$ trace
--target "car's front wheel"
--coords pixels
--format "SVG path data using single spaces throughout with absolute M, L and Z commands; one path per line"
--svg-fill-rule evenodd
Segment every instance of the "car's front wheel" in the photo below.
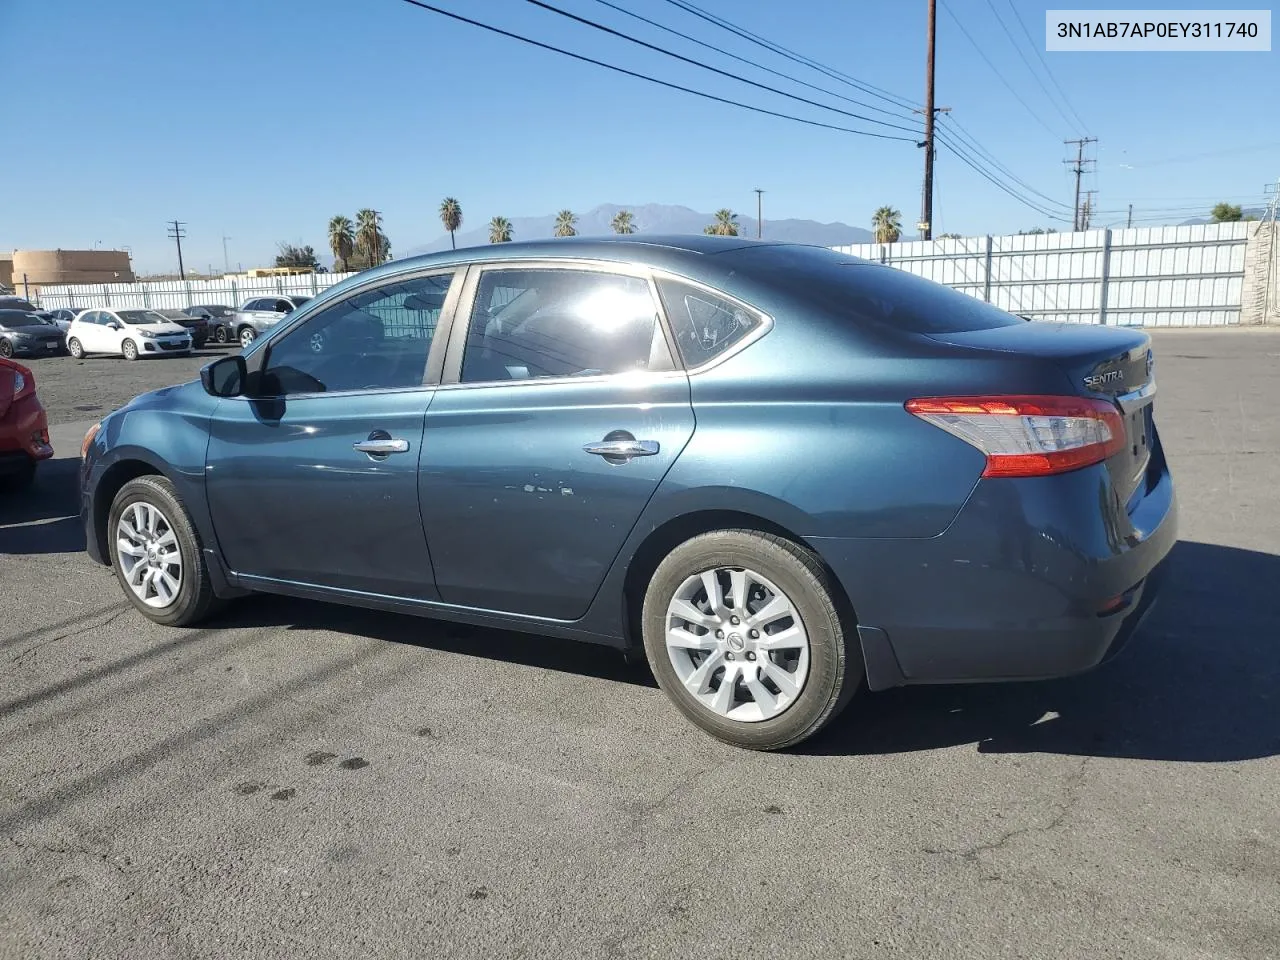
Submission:
M 14 348 L 12 344 L 8 339 L 0 338 L 0 357 L 9 358 L 13 357 L 14 353 Z
M 256 338 L 257 334 L 255 330 L 251 327 L 243 327 L 239 333 L 239 341 L 242 349 L 247 349 L 253 342 Z
M 197 623 L 217 606 L 199 537 L 172 485 L 166 478 L 148 475 L 129 481 L 118 491 L 111 508 L 107 533 L 114 570 L 126 596 L 137 609 L 154 622 L 166 625 L 183 626 Z
M 122 353 L 125 359 L 135 362 L 139 357 L 139 352 L 137 344 L 131 339 L 125 339 L 122 344 Z
M 751 530 L 720 530 L 694 537 L 673 550 L 655 570 L 645 595 L 642 617 L 644 649 L 657 681 L 685 716 L 711 735 L 736 746 L 760 750 L 784 749 L 811 737 L 839 713 L 862 681 L 863 667 L 852 623 L 843 623 L 828 572 L 812 552 L 788 540 Z
M 213 337 L 215 341 L 220 344 L 226 343 L 228 339 L 228 329 L 224 326 L 218 326 L 214 332 Z
M 66 341 L 66 348 L 71 357 L 77 359 L 82 359 L 85 353 L 79 339 L 72 337 Z

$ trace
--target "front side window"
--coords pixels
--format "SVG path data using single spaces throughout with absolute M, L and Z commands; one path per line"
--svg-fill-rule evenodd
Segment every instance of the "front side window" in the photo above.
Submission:
M 696 367 L 725 352 L 764 323 L 760 316 L 722 297 L 690 284 L 674 280 L 659 278 L 658 285 L 678 349 L 687 368 Z
M 263 397 L 353 391 L 404 389 L 423 385 L 427 361 L 440 313 L 454 277 L 453 273 L 390 282 L 356 294 L 311 316 L 270 345 L 259 392 Z
M 671 360 L 648 282 L 642 278 L 592 271 L 555 269 L 491 270 L 482 273 L 468 328 L 461 375 L 463 383 L 587 376 L 671 369 Z

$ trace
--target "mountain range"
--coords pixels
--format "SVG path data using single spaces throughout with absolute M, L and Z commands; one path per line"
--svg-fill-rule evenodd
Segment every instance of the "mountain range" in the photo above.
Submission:
M 584 236 L 612 234 L 611 221 L 618 211 L 625 209 L 632 212 L 636 234 L 700 234 L 714 219 L 713 215 L 677 205 L 651 204 L 635 205 L 601 204 L 580 215 L 576 227 L 578 234 Z M 771 220 L 765 216 L 763 234 L 766 239 L 829 246 L 868 242 L 873 239 L 872 231 L 838 222 L 828 223 L 799 219 Z M 556 216 L 553 212 L 544 216 L 511 218 L 513 240 L 553 238 Z M 461 231 L 455 236 L 458 248 L 488 244 L 488 221 L 479 226 Z M 396 256 L 408 256 L 450 249 L 450 239 L 447 233 L 430 243 L 412 248 Z M 756 237 L 756 218 L 739 215 L 739 234 L 746 237 Z

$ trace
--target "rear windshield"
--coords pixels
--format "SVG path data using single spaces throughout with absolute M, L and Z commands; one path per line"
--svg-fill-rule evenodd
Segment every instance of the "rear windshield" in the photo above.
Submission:
M 25 299 L 14 297 L 0 297 L 0 309 L 7 310 L 38 311 L 37 307 Z
M 765 282 L 823 310 L 858 321 L 871 321 L 914 333 L 929 334 L 978 330 L 1021 324 L 1022 320 L 981 300 L 897 269 L 817 247 L 779 245 L 735 251 L 745 267 Z
M 139 325 L 146 325 L 166 322 L 166 317 L 154 311 L 148 310 L 119 310 L 116 314 L 128 324 Z

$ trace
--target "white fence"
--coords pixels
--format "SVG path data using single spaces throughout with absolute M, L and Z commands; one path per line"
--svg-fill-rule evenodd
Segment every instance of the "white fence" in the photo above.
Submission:
M 1274 286 L 1278 245 L 1270 242 L 1272 232 L 1244 222 L 1222 224 L 953 239 L 845 246 L 835 249 L 903 269 L 1034 319 L 1120 325 L 1199 326 L 1241 323 L 1243 302 L 1250 322 L 1264 322 L 1277 308 L 1272 298 L 1260 296 L 1268 282 Z M 38 296 L 42 306 L 84 308 L 95 306 L 175 308 L 204 304 L 238 306 L 251 297 L 278 294 L 313 295 L 352 274 L 320 274 L 256 279 L 152 282 L 43 287 Z
M 1250 224 L 1239 223 L 986 237 L 843 246 L 837 250 L 881 262 L 944 284 L 1010 311 L 1036 319 L 1120 325 L 1190 326 L 1239 324 Z
M 39 290 L 38 299 L 40 305 L 48 309 L 63 307 L 79 309 L 93 307 L 179 309 L 196 305 L 222 305 L 237 307 L 250 298 L 275 295 L 312 296 L 354 274 L 350 273 L 326 273 L 257 278 L 68 285 L 46 286 Z

